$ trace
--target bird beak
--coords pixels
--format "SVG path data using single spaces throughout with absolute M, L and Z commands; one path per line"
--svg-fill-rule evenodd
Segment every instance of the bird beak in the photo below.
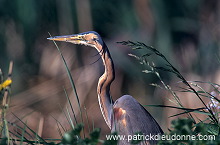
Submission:
M 50 40 L 59 41 L 69 42 L 73 43 L 78 44 L 84 40 L 82 35 L 65 35 L 63 36 L 56 36 L 48 38 L 46 39 Z

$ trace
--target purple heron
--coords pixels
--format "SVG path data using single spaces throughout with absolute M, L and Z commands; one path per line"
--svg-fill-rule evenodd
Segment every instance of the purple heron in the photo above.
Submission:
M 110 86 L 113 81 L 115 77 L 115 73 L 113 61 L 108 48 L 101 37 L 98 33 L 93 31 L 86 32 L 77 34 L 61 36 L 57 36 L 49 38 L 49 40 L 69 42 L 75 44 L 80 44 L 88 46 L 93 47 L 97 50 L 101 57 L 105 68 L 104 74 L 99 78 L 98 84 L 97 88 L 98 100 L 102 114 L 106 123 L 111 130 L 111 132 L 117 131 L 119 135 L 135 135 L 135 133 L 140 132 L 144 135 L 152 135 L 163 134 L 163 131 L 155 120 L 145 108 L 135 100 L 132 96 L 128 95 L 124 95 L 118 99 L 114 102 L 111 97 L 110 92 Z M 128 144 L 128 140 L 121 140 L 118 144 Z M 153 140 L 148 140 L 147 143 L 156 144 L 157 141 Z M 143 143 L 146 144 L 146 142 Z

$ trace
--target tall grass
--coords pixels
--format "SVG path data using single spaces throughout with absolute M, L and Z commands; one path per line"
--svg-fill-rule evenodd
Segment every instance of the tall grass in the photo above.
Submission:
M 10 86 L 12 82 L 11 76 L 12 74 L 13 66 L 13 62 L 11 61 L 9 65 L 8 76 L 8 77 L 3 83 L 4 78 L 1 69 L 0 72 L 1 82 L 0 86 L 1 104 L 2 102 L 1 107 L 1 117 L 0 132 L 2 140 L 1 139 L 1 144 L 8 144 L 10 142 L 9 138 L 10 138 L 9 134 L 8 125 L 6 118 L 6 115 L 9 104 L 9 99 L 10 95 L 9 90 L 10 92 Z
M 121 44 L 126 45 L 137 51 L 141 49 L 146 51 L 146 53 L 140 56 L 132 54 L 128 54 L 135 58 L 143 65 L 147 66 L 149 68 L 142 71 L 145 73 L 150 73 L 155 74 L 160 81 L 162 85 L 158 84 L 152 84 L 155 86 L 167 90 L 174 98 L 170 100 L 175 106 L 157 105 L 149 105 L 155 107 L 172 108 L 184 111 L 181 113 L 173 115 L 169 117 L 179 116 L 184 114 L 188 114 L 188 118 L 174 120 L 172 123 L 172 128 L 168 134 L 172 135 L 173 134 L 197 135 L 214 135 L 216 140 L 193 140 L 195 141 L 189 140 L 184 141 L 182 140 L 170 140 L 160 141 L 159 144 L 220 144 L 220 136 L 219 132 L 220 128 L 219 120 L 220 122 L 219 110 L 215 108 L 220 108 L 220 101 L 217 97 L 217 95 L 213 95 L 213 93 L 206 91 L 196 83 L 206 83 L 211 85 L 219 92 L 219 85 L 208 82 L 198 81 L 187 81 L 184 77 L 172 64 L 165 56 L 156 49 L 151 46 L 147 46 L 146 44 L 140 42 L 122 41 Z M 203 106 L 196 108 L 186 108 L 181 102 L 179 97 L 175 91 L 173 91 L 171 87 L 165 83 L 160 75 L 160 71 L 168 72 L 175 75 L 186 87 L 179 87 L 182 92 L 192 93 L 202 102 Z M 165 64 L 162 66 L 158 66 L 150 59 L 153 55 L 158 57 L 162 59 Z M 196 120 L 191 114 L 192 112 L 205 115 L 207 116 L 207 118 L 198 122 L 194 121 Z M 204 97 L 209 98 L 210 102 L 209 104 L 205 104 Z M 200 90 L 198 92 L 195 87 Z
M 122 44 L 131 47 L 136 51 L 140 50 L 138 49 L 146 50 L 145 54 L 140 56 L 132 54 L 128 54 L 137 59 L 141 64 L 147 66 L 143 73 L 150 73 L 155 74 L 160 81 L 161 84 L 151 84 L 164 89 L 168 91 L 174 98 L 169 100 L 175 104 L 173 106 L 159 105 L 150 105 L 156 107 L 165 107 L 177 109 L 182 111 L 181 113 L 173 115 L 169 117 L 184 115 L 185 114 L 189 117 L 172 121 L 172 128 L 166 133 L 171 135 L 175 134 L 202 135 L 215 135 L 217 140 L 199 140 L 195 141 L 187 140 L 169 140 L 161 141 L 157 144 L 220 144 L 219 129 L 219 112 L 220 106 L 218 106 L 220 102 L 216 94 L 207 91 L 198 85 L 200 83 L 206 83 L 211 85 L 215 89 L 215 93 L 220 94 L 220 89 L 219 85 L 208 82 L 196 81 L 192 82 L 187 81 L 184 77 L 168 60 L 165 56 L 156 49 L 145 44 L 140 42 L 123 41 Z M 93 145 L 98 144 L 112 145 L 117 144 L 117 141 L 111 140 L 105 141 L 100 139 L 101 129 L 94 128 L 90 129 L 86 107 L 82 109 L 79 97 L 76 91 L 76 88 L 72 76 L 64 58 L 58 46 L 54 43 L 57 48 L 64 65 L 76 98 L 78 102 L 78 106 L 80 111 L 80 122 L 78 121 L 74 110 L 71 101 L 64 87 L 64 93 L 70 109 L 61 107 L 61 111 L 62 110 L 72 129 L 68 131 L 62 125 L 56 118 L 52 116 L 56 121 L 59 134 L 63 137 L 60 139 L 45 139 L 38 135 L 36 131 L 32 130 L 27 124 L 27 121 L 24 121 L 14 114 L 13 113 L 14 117 L 24 126 L 20 126 L 16 124 L 6 120 L 5 116 L 9 105 L 8 97 L 10 93 L 9 94 L 9 90 L 11 83 L 12 63 L 10 63 L 9 72 L 8 78 L 4 81 L 3 75 L 0 70 L 0 76 L 1 80 L 0 85 L 0 93 L 2 97 L 2 106 L 1 113 L 2 117 L 1 126 L 1 144 L 44 144 L 48 145 L 57 144 L 71 144 L 84 145 L 89 144 Z M 203 106 L 196 108 L 186 108 L 182 103 L 179 96 L 177 95 L 176 91 L 172 90 L 172 87 L 165 83 L 160 75 L 161 71 L 169 72 L 175 75 L 186 87 L 180 87 L 181 91 L 188 93 L 192 93 L 202 102 Z M 154 62 L 154 60 L 150 61 L 153 55 L 157 56 L 163 59 L 165 66 L 157 66 Z M 208 117 L 204 120 L 197 121 L 191 114 L 192 112 L 205 115 Z M 89 131 L 89 136 L 85 137 L 84 128 L 87 124 Z M 206 104 L 203 99 L 203 97 L 210 98 L 210 103 Z M 15 130 L 9 130 L 7 125 L 14 126 Z M 83 114 L 85 114 L 86 121 L 83 121 Z M 199 88 L 199 92 L 194 88 Z

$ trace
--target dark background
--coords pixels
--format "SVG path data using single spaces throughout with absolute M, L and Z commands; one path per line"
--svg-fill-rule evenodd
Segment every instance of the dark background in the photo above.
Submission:
M 168 99 L 171 95 L 166 91 L 148 85 L 154 83 L 160 84 L 159 80 L 153 75 L 141 73 L 144 68 L 137 60 L 128 56 L 129 53 L 137 53 L 129 48 L 115 42 L 126 40 L 139 41 L 155 47 L 165 55 L 170 62 L 190 81 L 197 80 L 219 83 L 220 79 L 219 74 L 219 42 L 220 20 L 220 2 L 215 0 L 199 0 L 195 1 L 189 0 L 178 1 L 174 0 L 96 0 L 10 0 L 0 0 L 0 67 L 3 71 L 6 77 L 10 59 L 14 61 L 12 92 L 8 116 L 8 120 L 12 122 L 18 121 L 9 112 L 14 113 L 34 129 L 41 128 L 37 131 L 43 138 L 60 138 L 54 117 L 61 122 L 66 129 L 70 129 L 70 126 L 62 112 L 62 107 L 66 111 L 66 98 L 62 87 L 65 87 L 70 97 L 79 121 L 78 106 L 74 95 L 72 92 L 64 66 L 54 44 L 46 39 L 49 35 L 48 32 L 52 35 L 65 35 L 94 30 L 98 32 L 103 38 L 109 48 L 115 63 L 116 77 L 111 89 L 111 93 L 114 99 L 116 99 L 125 94 L 129 94 L 133 96 L 143 105 L 157 104 L 174 105 Z M 59 42 L 58 44 L 64 55 L 73 76 L 82 106 L 86 108 L 88 115 L 90 128 L 94 122 L 95 127 L 102 128 L 103 137 L 110 132 L 106 125 L 99 109 L 96 91 L 97 82 L 99 77 L 103 71 L 103 66 L 101 61 L 96 62 L 99 58 L 96 51 L 90 47 L 78 46 L 69 43 Z M 174 115 L 176 110 L 159 108 L 146 107 L 161 125 L 166 132 L 172 118 L 168 118 L 169 115 Z M 194 108 L 202 106 L 196 98 L 190 94 L 184 94 L 178 93 L 184 106 Z M 180 81 L 168 73 L 162 71 L 161 75 L 166 83 L 174 86 Z M 164 62 L 156 58 L 153 60 L 159 65 Z M 207 90 L 209 86 L 204 85 Z

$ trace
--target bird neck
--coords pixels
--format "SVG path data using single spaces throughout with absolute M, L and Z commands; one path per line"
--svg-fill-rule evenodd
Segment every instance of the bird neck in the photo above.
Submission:
M 107 47 L 105 43 L 103 46 L 100 45 L 96 47 L 99 52 L 101 57 L 105 68 L 104 73 L 99 79 L 98 84 L 97 90 L 99 103 L 102 114 L 109 128 L 111 129 L 111 116 L 113 101 L 110 95 L 110 86 L 113 81 L 115 76 L 114 67 L 114 65 L 111 56 Z

